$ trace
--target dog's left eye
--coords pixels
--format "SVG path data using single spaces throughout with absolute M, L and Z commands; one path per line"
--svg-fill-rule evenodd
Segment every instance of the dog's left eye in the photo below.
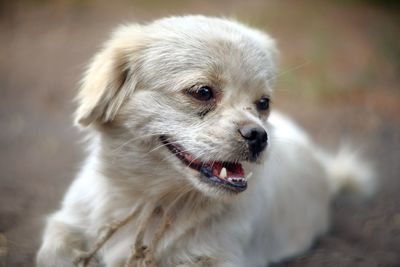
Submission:
M 202 86 L 202 87 L 192 90 L 188 91 L 189 95 L 190 95 L 198 100 L 203 101 L 208 101 L 212 99 L 213 97 L 213 92 L 211 88 L 207 86 Z
M 269 109 L 270 104 L 270 100 L 268 98 L 264 97 L 260 99 L 256 102 L 257 109 L 261 111 L 264 111 Z

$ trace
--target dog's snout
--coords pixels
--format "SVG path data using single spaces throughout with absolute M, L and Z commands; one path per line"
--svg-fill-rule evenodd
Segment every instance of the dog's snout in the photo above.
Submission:
M 245 139 L 249 147 L 249 151 L 251 156 L 249 160 L 255 160 L 259 155 L 265 148 L 267 146 L 268 140 L 268 136 L 266 131 L 260 126 L 253 124 L 247 124 L 239 128 L 239 132 L 244 139 Z

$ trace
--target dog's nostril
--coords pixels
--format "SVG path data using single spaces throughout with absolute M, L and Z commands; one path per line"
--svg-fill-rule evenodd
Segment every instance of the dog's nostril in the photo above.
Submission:
M 247 139 L 250 140 L 254 140 L 258 139 L 258 131 L 257 131 L 254 129 L 253 129 L 249 132 L 251 133 L 247 136 L 243 136 Z

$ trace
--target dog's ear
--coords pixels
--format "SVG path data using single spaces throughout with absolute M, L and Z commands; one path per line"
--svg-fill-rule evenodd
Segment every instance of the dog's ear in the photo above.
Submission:
M 143 46 L 142 27 L 138 25 L 122 26 L 115 31 L 110 40 L 106 42 L 102 50 L 94 57 L 85 74 L 82 81 L 77 98 L 78 102 L 78 107 L 75 116 L 75 123 L 82 126 L 87 126 L 94 122 L 104 123 L 112 121 L 122 104 L 126 96 L 130 94 L 135 88 L 135 81 L 132 69 L 135 59 Z

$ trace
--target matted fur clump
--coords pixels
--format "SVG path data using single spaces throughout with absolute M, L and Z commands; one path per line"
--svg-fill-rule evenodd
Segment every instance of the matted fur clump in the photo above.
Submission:
M 329 220 L 329 204 L 334 195 L 346 186 L 355 191 L 369 193 L 373 191 L 373 176 L 368 165 L 346 148 L 335 156 L 323 151 L 311 141 L 305 132 L 283 115 L 271 110 L 273 83 L 276 72 L 275 62 L 277 52 L 274 41 L 266 34 L 231 20 L 198 16 L 185 16 L 162 19 L 146 25 L 126 25 L 117 29 L 92 61 L 85 73 L 77 99 L 76 123 L 88 133 L 88 156 L 75 180 L 70 187 L 59 210 L 49 217 L 37 259 L 37 266 L 157 266 L 162 267 L 177 266 L 250 267 L 263 266 L 300 253 L 309 248 L 315 238 L 327 229 Z

